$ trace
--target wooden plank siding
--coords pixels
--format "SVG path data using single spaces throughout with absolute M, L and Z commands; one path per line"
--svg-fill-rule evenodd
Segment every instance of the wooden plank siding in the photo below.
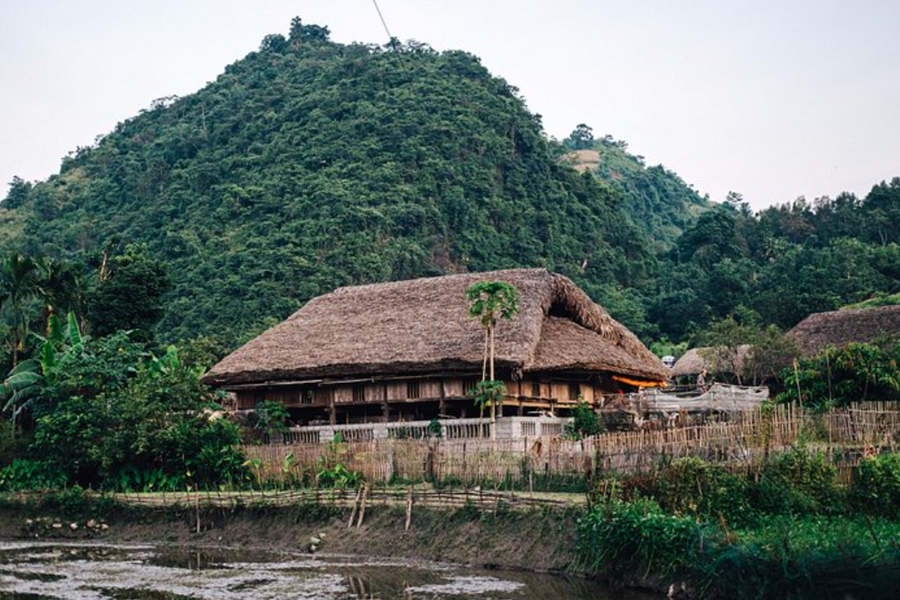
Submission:
M 333 405 L 338 407 L 426 402 L 439 402 L 442 408 L 448 405 L 448 401 L 458 401 L 471 398 L 472 387 L 479 380 L 471 378 L 418 379 L 327 384 L 307 384 L 303 385 L 239 390 L 235 392 L 237 409 L 252 410 L 263 400 L 279 401 L 292 408 L 326 408 Z M 593 404 L 603 398 L 596 380 L 586 381 L 567 381 L 562 378 L 545 380 L 526 377 L 520 380 L 508 380 L 504 382 L 508 391 L 507 401 L 512 405 L 527 407 L 571 407 L 578 402 L 578 395 L 583 401 Z

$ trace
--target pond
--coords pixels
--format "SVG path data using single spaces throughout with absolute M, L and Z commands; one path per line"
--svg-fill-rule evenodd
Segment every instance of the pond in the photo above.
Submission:
M 631 591 L 609 591 L 598 583 L 556 575 L 482 570 L 447 564 L 386 559 L 362 559 L 358 557 L 258 551 L 225 548 L 177 549 L 149 546 L 42 543 L 38 542 L 0 542 L 0 600 L 38 600 L 62 598 L 76 600 L 178 600 L 193 599 L 314 600 L 391 599 L 410 600 L 657 600 L 660 596 Z

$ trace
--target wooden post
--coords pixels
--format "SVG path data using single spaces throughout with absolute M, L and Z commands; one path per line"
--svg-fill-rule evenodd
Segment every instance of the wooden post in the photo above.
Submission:
M 196 533 L 201 533 L 200 510 L 200 497 L 199 486 L 197 486 L 196 493 L 197 491 L 196 500 Z
M 413 499 L 413 486 L 410 486 L 408 491 L 406 512 L 405 531 L 409 530 L 411 523 L 411 519 Z
M 445 391 L 444 380 L 440 380 L 438 381 L 440 397 L 439 398 L 439 407 L 438 416 L 446 415 L 446 396 Z
M 352 528 L 357 512 L 357 508 L 363 491 L 362 487 L 358 489 L 357 494 L 355 498 L 347 528 Z
M 362 491 L 362 498 L 360 508 L 359 516 L 356 527 L 360 528 L 363 523 L 366 507 L 367 499 L 369 491 L 369 484 L 364 484 Z
M 390 407 L 388 401 L 388 387 L 386 383 L 382 385 L 382 406 L 384 421 L 385 423 L 390 422 Z
M 330 425 L 335 426 L 337 422 L 336 410 L 334 396 L 334 389 L 328 389 L 328 405 L 329 417 Z

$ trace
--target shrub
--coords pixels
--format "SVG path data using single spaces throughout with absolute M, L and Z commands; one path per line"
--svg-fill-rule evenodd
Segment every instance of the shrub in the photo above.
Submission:
M 65 487 L 67 480 L 65 472 L 51 461 L 44 461 L 24 459 L 14 459 L 12 463 L 0 471 L 0 490 L 9 491 L 42 490 L 56 490 Z
M 363 481 L 362 474 L 348 469 L 342 464 L 338 463 L 331 467 L 324 467 L 320 469 L 316 476 L 316 482 L 318 486 L 323 487 L 341 488 L 356 487 Z
M 592 407 L 585 402 L 581 401 L 575 408 L 573 414 L 573 422 L 566 426 L 566 436 L 575 439 L 581 439 L 597 435 L 603 432 L 604 428 L 597 414 Z
M 896 368 L 900 359 L 900 343 L 890 342 L 875 344 L 851 343 L 841 349 L 831 345 L 818 356 L 802 358 L 794 365 L 783 370 L 782 375 L 785 385 L 784 391 L 778 396 L 778 402 L 795 403 L 800 402 L 806 406 L 821 411 L 834 407 L 867 400 L 881 400 L 888 401 L 900 399 L 900 371 Z
M 785 452 L 777 454 L 766 463 L 761 470 L 758 483 L 752 488 L 754 504 L 764 512 L 772 514 L 784 514 L 788 513 L 803 514 L 834 513 L 842 511 L 846 506 L 846 494 L 837 481 L 837 469 L 828 462 L 822 452 L 811 452 L 802 447 L 795 447 Z
M 639 572 L 653 572 L 656 576 L 667 577 L 688 570 L 697 564 L 705 527 L 699 524 L 692 518 L 666 514 L 654 500 L 639 500 L 627 503 L 614 501 L 587 514 L 580 522 L 580 554 L 588 570 L 608 575 Z
M 878 456 L 867 458 L 858 465 L 852 484 L 850 494 L 853 501 L 868 512 L 894 517 L 900 516 L 900 454 L 894 453 L 887 453 Z
M 654 496 L 666 510 L 679 514 L 687 514 L 711 517 L 715 519 L 723 518 L 731 525 L 747 523 L 756 516 L 756 511 L 750 501 L 748 494 L 750 483 L 744 475 L 734 473 L 696 458 L 683 458 L 675 461 L 661 471 L 655 481 L 656 492 Z
M 222 484 L 242 482 L 247 476 L 239 449 L 240 431 L 236 425 L 210 409 L 217 397 L 198 381 L 197 373 L 180 365 L 175 355 L 168 355 L 166 361 L 139 365 L 136 373 L 123 388 L 111 388 L 94 397 L 68 395 L 54 400 L 55 408 L 38 419 L 32 450 L 36 455 L 51 458 L 66 474 L 70 482 L 116 489 L 133 489 L 152 485 L 215 487 Z
M 259 404 L 253 412 L 248 416 L 247 423 L 250 427 L 268 436 L 278 435 L 287 429 L 290 418 L 290 413 L 282 402 L 266 400 Z

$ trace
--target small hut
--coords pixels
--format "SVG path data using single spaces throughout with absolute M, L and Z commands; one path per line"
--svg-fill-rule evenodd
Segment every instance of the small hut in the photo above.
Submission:
M 753 346 L 744 343 L 736 348 L 736 352 L 710 347 L 693 348 L 689 350 L 677 360 L 672 370 L 673 376 L 677 381 L 694 380 L 704 370 L 710 374 L 727 381 L 736 380 L 744 375 L 749 357 Z
M 520 310 L 513 320 L 499 323 L 496 333 L 496 362 L 498 375 L 509 390 L 501 411 L 506 415 L 522 415 L 529 411 L 563 415 L 580 401 L 599 404 L 605 394 L 662 384 L 670 372 L 630 331 L 613 319 L 568 278 L 542 269 L 518 269 L 339 288 L 312 300 L 286 320 L 227 356 L 204 377 L 204 381 L 235 394 L 238 409 L 249 410 L 265 399 L 285 403 L 297 424 L 345 424 L 479 415 L 473 404 L 473 391 L 482 374 L 484 335 L 479 322 L 469 316 L 465 291 L 477 281 L 502 281 L 515 285 L 520 295 Z
M 829 345 L 841 347 L 853 342 L 870 342 L 883 338 L 900 336 L 900 305 L 855 309 L 848 309 L 811 314 L 787 333 L 796 340 L 804 355 L 818 355 Z

